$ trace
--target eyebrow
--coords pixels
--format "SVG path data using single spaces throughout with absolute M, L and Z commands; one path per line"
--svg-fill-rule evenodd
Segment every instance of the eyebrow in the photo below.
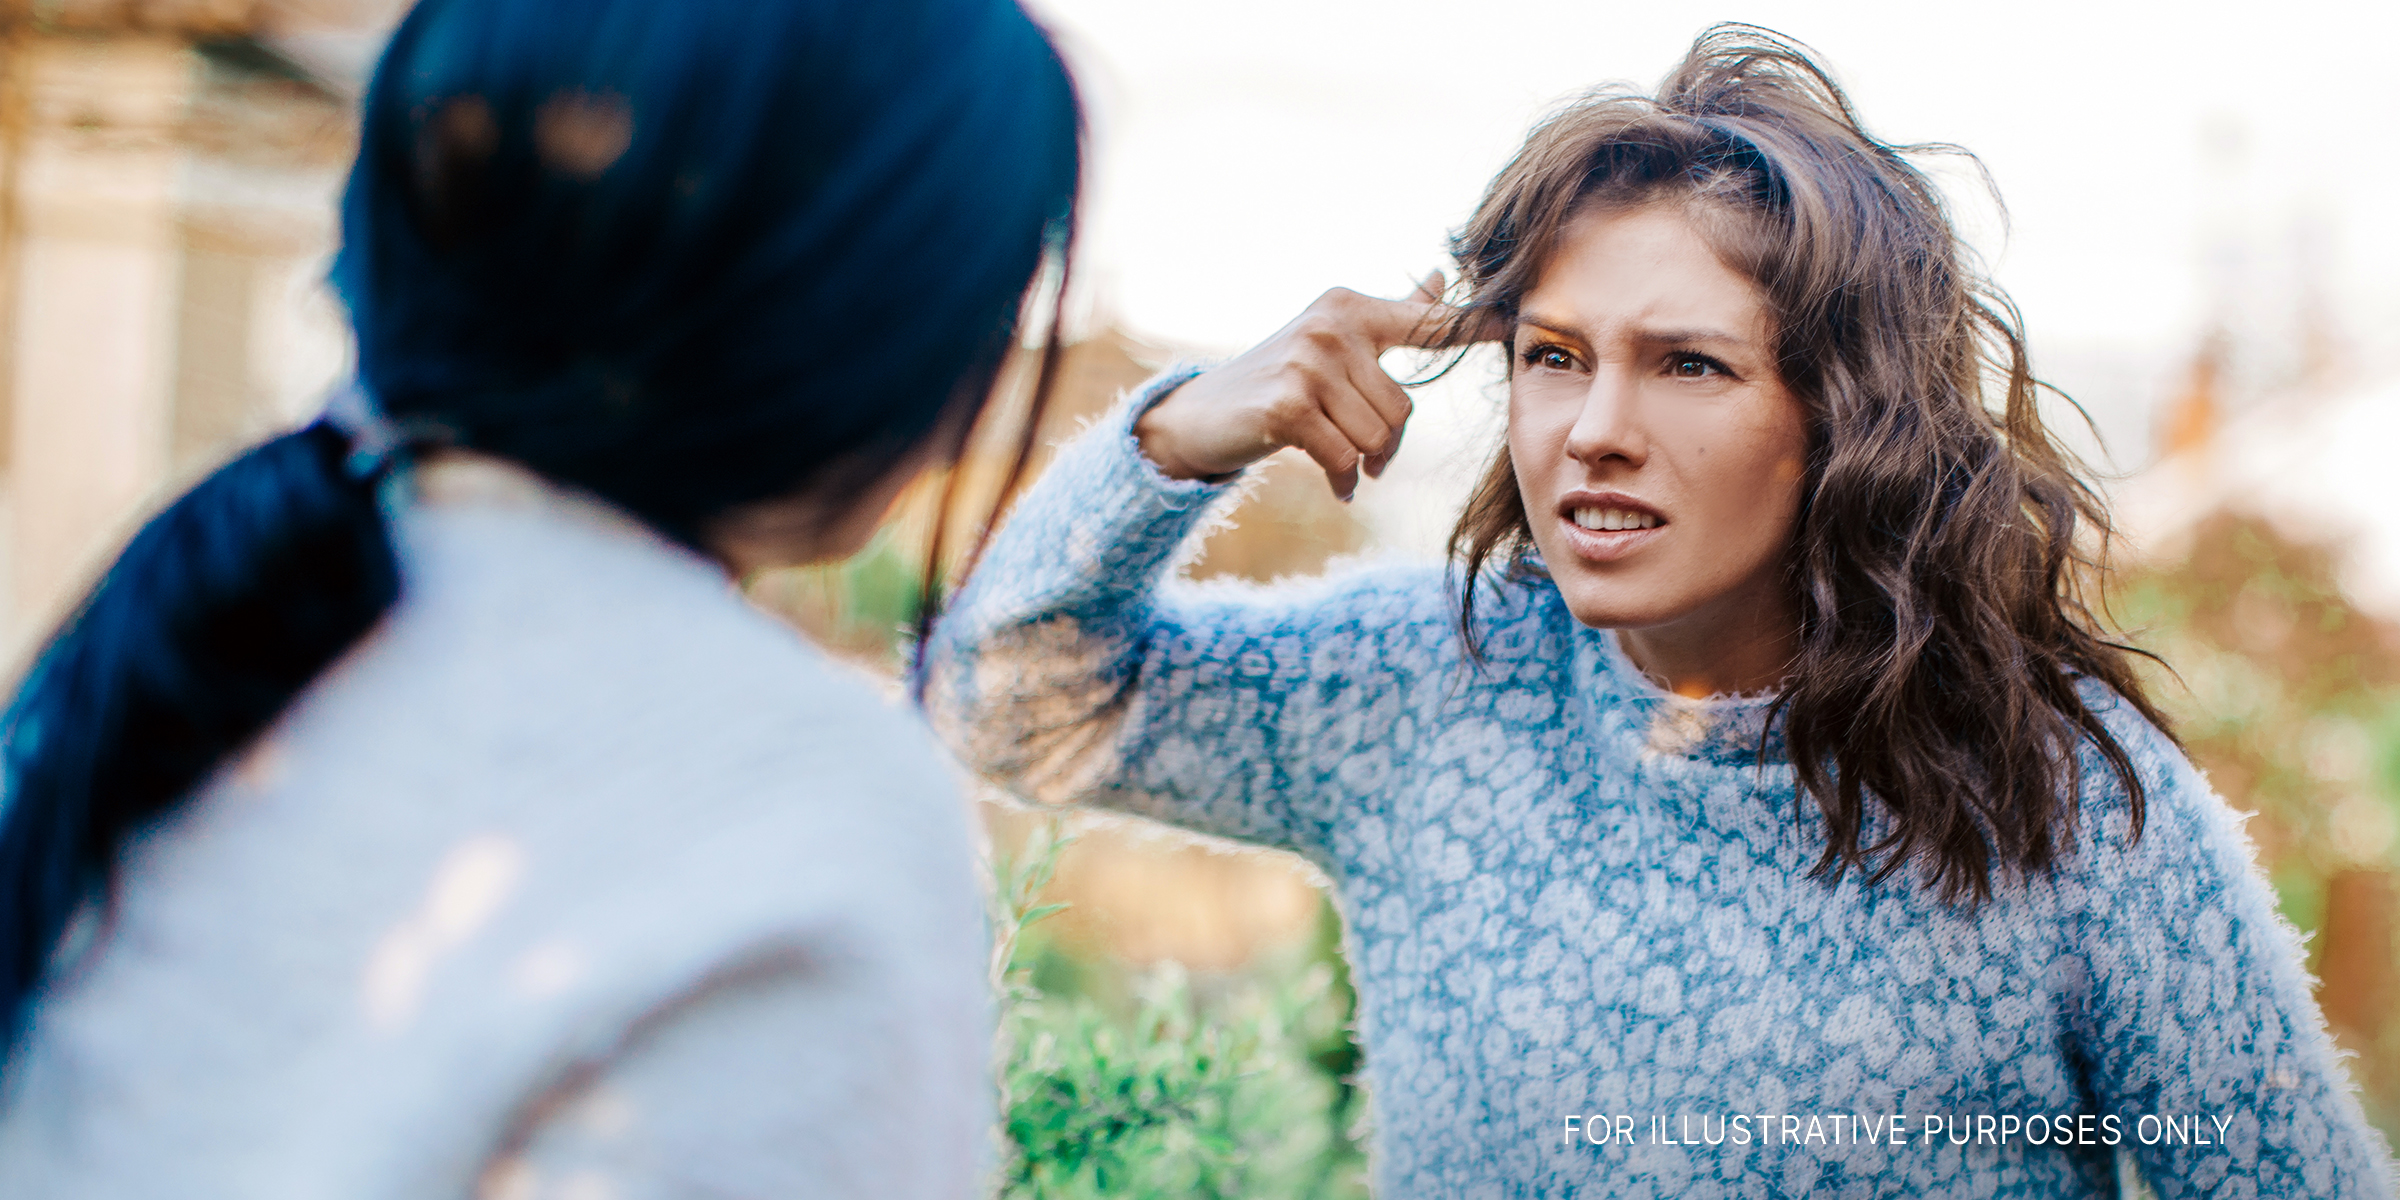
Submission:
M 1713 343 L 1723 345 L 1749 345 L 1748 340 L 1719 330 L 1704 328 L 1680 329 L 1645 329 L 1638 331 L 1643 341 L 1695 344 L 1700 343 Z M 1519 324 L 1582 340 L 1582 335 L 1574 332 L 1571 323 L 1547 318 L 1542 316 L 1520 314 Z

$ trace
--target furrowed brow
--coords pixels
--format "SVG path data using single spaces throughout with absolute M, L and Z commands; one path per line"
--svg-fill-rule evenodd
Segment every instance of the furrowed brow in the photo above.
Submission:
M 1644 329 L 1640 334 L 1643 340 L 1655 343 L 1713 344 L 1732 346 L 1749 345 L 1749 340 L 1720 330 L 1704 328 L 1687 328 L 1683 329 Z
M 1574 331 L 1573 323 L 1532 314 L 1520 314 L 1517 321 L 1518 327 L 1535 329 L 1547 334 L 1578 342 L 1585 340 L 1582 335 Z

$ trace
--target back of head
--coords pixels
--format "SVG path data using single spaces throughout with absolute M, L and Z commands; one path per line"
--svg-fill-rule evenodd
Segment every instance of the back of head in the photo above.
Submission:
M 1785 582 L 1800 614 L 1800 652 L 1778 694 L 1793 765 L 1827 819 L 1821 874 L 1871 866 L 1878 881 L 1912 862 L 1947 897 L 1988 896 L 1994 868 L 2036 872 L 2052 863 L 2079 804 L 2075 746 L 2090 738 L 2130 793 L 2137 837 L 2143 792 L 2123 748 L 2080 697 L 2076 677 L 2099 679 L 2163 727 L 2128 659 L 2081 600 L 2109 531 L 2103 504 L 2040 420 L 2014 306 L 1976 270 L 1935 188 L 1909 157 L 1954 148 L 1892 146 L 1869 135 L 1843 93 L 1805 47 L 1754 26 L 1726 25 L 1707 30 L 1654 94 L 1604 88 L 1568 106 L 1537 127 L 1452 244 L 1468 294 L 1462 321 L 1513 320 L 1572 217 L 1593 210 L 1668 205 L 1688 216 L 1721 260 L 1757 286 L 1772 320 L 1776 369 L 1807 411 L 1808 453 L 1801 509 L 1785 563 Z M 1451 539 L 1467 570 L 1462 628 L 1472 645 L 1474 590 L 1484 564 L 1496 559 L 1524 575 L 1539 572 L 1511 464 L 1504 449 L 1476 490 Z M 1870 797 L 1885 811 L 1888 835 L 1864 846 Z
M 1043 35 L 1014 4 L 975 0 L 759 3 L 755 0 L 427 0 L 396 32 L 365 105 L 361 150 L 343 209 L 344 248 L 334 278 L 354 314 L 362 382 L 389 416 L 601 494 L 687 541 L 707 515 L 785 493 L 832 464 L 870 478 L 929 433 L 945 413 L 980 401 L 1012 337 L 1026 281 L 1064 231 L 1077 173 L 1076 108 L 1067 77 Z
M 1012 0 L 424 0 L 395 32 L 364 103 L 361 149 L 344 202 L 335 282 L 353 314 L 362 389 L 407 439 L 493 453 L 615 502 L 670 537 L 693 543 L 710 519 L 740 505 L 879 477 L 981 409 L 1042 264 L 1062 261 L 1079 174 L 1079 106 L 1055 48 Z M 109 893 L 119 845 L 130 830 L 167 812 L 381 618 L 402 587 L 373 465 L 329 419 L 245 452 L 149 521 L 40 654 L 0 724 L 7 801 L 0 811 L 0 1055 L 7 1053 L 72 913 Z

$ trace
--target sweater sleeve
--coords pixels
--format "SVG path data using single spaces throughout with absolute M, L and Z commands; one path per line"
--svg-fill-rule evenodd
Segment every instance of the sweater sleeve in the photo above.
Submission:
M 925 707 L 933 726 L 973 770 L 1020 796 L 1044 803 L 1100 804 L 1221 836 L 1293 849 L 1323 861 L 1329 850 L 1337 792 L 1361 804 L 1372 758 L 1393 754 L 1389 741 L 1369 737 L 1365 725 L 1389 716 L 1413 668 L 1386 651 L 1395 604 L 1417 607 L 1438 581 L 1364 571 L 1331 580 L 1289 581 L 1268 587 L 1169 580 L 1179 554 L 1232 489 L 1230 484 L 1169 480 L 1143 457 L 1131 429 L 1142 410 L 1198 371 L 1187 367 L 1157 376 L 1062 451 L 1016 508 L 926 648 Z
M 2375 1198 L 2395 1196 L 2391 1151 L 2363 1115 L 2362 1104 L 2314 999 L 2297 932 L 2282 919 L 2238 816 L 2166 737 L 2139 719 L 2114 720 L 2148 787 L 2147 818 L 2139 843 L 2097 855 L 2104 868 L 2087 877 L 2080 956 L 2090 971 L 2083 1034 L 2091 1081 L 2103 1114 L 2117 1116 L 2124 1145 L 2162 1200 L 2231 1196 Z M 2096 836 L 2123 845 L 2125 812 L 2093 812 Z M 2087 760 L 2085 791 L 2095 793 L 2104 772 Z M 2116 717 L 2127 718 L 2131 709 L 2117 701 Z

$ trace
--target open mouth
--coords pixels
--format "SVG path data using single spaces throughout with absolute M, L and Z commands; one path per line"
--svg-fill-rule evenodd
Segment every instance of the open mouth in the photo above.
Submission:
M 1658 537 L 1669 522 L 1661 512 L 1629 496 L 1612 493 L 1569 495 L 1560 506 L 1560 516 L 1569 528 L 1566 540 L 1576 557 L 1595 563 L 1620 559 Z

